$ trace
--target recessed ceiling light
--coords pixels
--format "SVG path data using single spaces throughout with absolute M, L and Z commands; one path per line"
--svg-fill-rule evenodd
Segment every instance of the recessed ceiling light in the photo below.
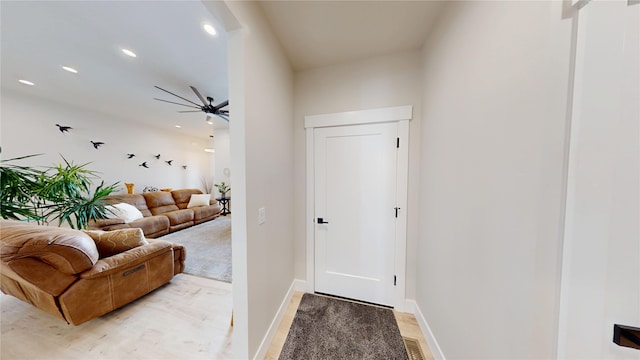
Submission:
M 179 125 L 175 125 L 176 128 L 180 128 L 183 126 Z
M 205 148 L 204 151 L 210 153 L 214 153 L 215 151 L 215 149 L 209 148 Z
M 207 122 L 206 120 L 207 124 L 212 125 L 213 125 L 213 121 L 212 120 L 208 120 Z
M 26 80 L 24 80 L 20 79 L 19 81 L 20 83 L 32 86 L 34 85 L 34 83 L 30 81 Z
M 126 49 L 125 50 L 123 47 L 122 52 L 125 54 L 131 57 L 137 57 L 137 56 L 133 51 Z
M 77 73 L 79 72 L 75 69 L 67 66 L 62 66 L 62 70 L 63 69 L 69 72 L 73 73 Z
M 204 24 L 203 27 L 206 32 L 213 36 L 214 36 L 218 33 L 217 32 L 213 26 L 209 24 Z

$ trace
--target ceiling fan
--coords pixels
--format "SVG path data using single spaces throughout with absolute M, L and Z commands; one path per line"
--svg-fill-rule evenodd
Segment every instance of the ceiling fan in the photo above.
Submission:
M 154 87 L 188 102 L 190 104 L 186 104 L 155 98 L 154 99 L 156 100 L 198 109 L 199 110 L 179 111 L 179 113 L 196 112 L 202 111 L 207 114 L 206 121 L 211 122 L 211 116 L 217 116 L 229 122 L 229 110 L 223 110 L 224 107 L 228 106 L 228 100 L 226 100 L 217 105 L 211 103 L 215 100 L 211 97 L 204 98 L 198 90 L 193 86 L 189 86 L 202 102 L 203 105 L 200 105 L 195 102 L 173 93 L 158 86 Z

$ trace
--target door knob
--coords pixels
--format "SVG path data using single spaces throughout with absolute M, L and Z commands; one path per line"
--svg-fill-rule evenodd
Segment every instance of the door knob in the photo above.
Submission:
M 325 222 L 323 218 L 317 218 L 317 223 L 320 224 L 328 224 L 328 223 L 326 220 Z

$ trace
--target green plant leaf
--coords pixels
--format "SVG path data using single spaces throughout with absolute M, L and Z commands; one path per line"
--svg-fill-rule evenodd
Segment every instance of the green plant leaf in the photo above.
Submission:
M 86 228 L 90 220 L 105 217 L 107 212 L 103 198 L 113 192 L 118 190 L 119 183 L 105 186 L 103 180 L 91 195 L 92 180 L 99 178 L 97 173 L 86 168 L 90 163 L 77 165 L 63 157 L 63 163 L 43 170 L 31 167 L 12 164 L 6 162 L 25 159 L 37 155 L 30 155 L 3 161 L 0 167 L 0 197 L 2 201 L 1 217 L 9 219 L 21 219 L 34 220 L 40 223 L 47 223 L 53 220 L 58 220 L 59 224 L 66 223 L 71 227 L 79 229 Z

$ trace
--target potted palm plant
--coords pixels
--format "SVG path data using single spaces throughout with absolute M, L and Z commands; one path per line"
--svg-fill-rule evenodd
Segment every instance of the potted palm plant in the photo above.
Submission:
M 30 155 L 22 157 L 4 160 L 0 164 L 0 194 L 1 206 L 0 217 L 7 219 L 34 221 L 44 225 L 57 219 L 59 225 L 66 223 L 72 228 L 81 229 L 86 228 L 91 219 L 97 219 L 106 217 L 108 211 L 105 207 L 104 197 L 118 190 L 118 183 L 106 186 L 103 181 L 92 191 L 92 180 L 98 178 L 97 173 L 86 168 L 89 163 L 78 165 L 68 161 L 63 156 L 63 163 L 53 167 L 37 168 L 15 164 L 16 162 L 36 155 Z

